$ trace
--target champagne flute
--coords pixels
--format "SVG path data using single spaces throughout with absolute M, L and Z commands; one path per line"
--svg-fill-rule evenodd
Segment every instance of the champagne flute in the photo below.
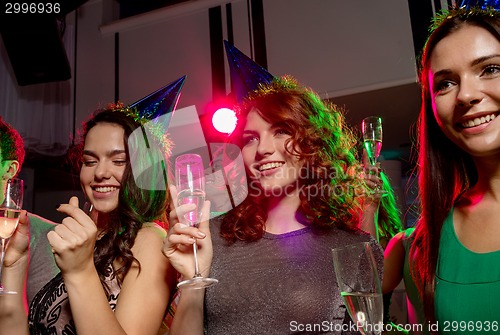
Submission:
M 368 242 L 363 242 L 332 249 L 333 261 L 337 280 L 341 294 L 351 319 L 355 322 L 360 332 L 364 335 L 380 335 L 383 328 L 383 301 L 380 280 L 375 259 L 371 248 Z
M 9 291 L 5 288 L 3 286 L 1 282 L 4 258 L 8 239 L 12 236 L 17 227 L 22 207 L 24 188 L 24 184 L 22 179 L 15 178 L 7 181 L 3 187 L 3 191 L 0 195 L 2 199 L 0 207 L 0 239 L 1 245 L 0 268 L 0 295 L 11 294 L 17 294 L 17 292 Z
M 376 165 L 378 157 L 379 157 L 382 145 L 382 138 L 383 134 L 382 123 L 382 119 L 377 116 L 370 116 L 362 119 L 362 127 L 363 141 L 364 147 L 366 151 L 371 165 Z
M 205 191 L 204 168 L 202 159 L 199 155 L 193 154 L 185 154 L 177 157 L 175 161 L 175 173 L 176 185 L 178 193 L 177 202 L 178 205 L 191 204 L 195 204 L 197 208 L 192 211 L 185 213 L 181 219 L 186 222 L 191 226 L 197 227 L 200 223 L 202 206 L 205 200 Z M 197 246 L 196 241 L 193 245 L 195 272 L 194 277 L 183 281 L 178 284 L 178 288 L 192 288 L 199 289 L 217 284 L 219 280 L 212 278 L 206 278 L 201 275 L 199 268 L 197 254 Z
M 363 119 L 362 122 L 363 146 L 366 151 L 370 165 L 376 166 L 381 151 L 383 134 L 382 121 L 381 117 L 375 116 L 370 116 Z M 387 193 L 381 187 L 377 187 L 374 191 L 374 193 L 383 196 Z

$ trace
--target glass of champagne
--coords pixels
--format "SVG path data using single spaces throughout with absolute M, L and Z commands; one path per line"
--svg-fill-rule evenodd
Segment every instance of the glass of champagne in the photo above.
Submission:
M 383 301 L 380 280 L 375 259 L 371 248 L 369 242 L 363 242 L 332 249 L 334 268 L 341 295 L 351 318 L 363 335 L 380 335 L 383 329 Z
M 177 157 L 175 161 L 175 176 L 177 191 L 177 205 L 196 204 L 196 209 L 185 214 L 180 219 L 192 226 L 196 227 L 200 224 L 202 206 L 205 200 L 205 186 L 204 167 L 202 159 L 198 154 L 184 154 Z M 194 260 L 195 270 L 195 274 L 193 278 L 182 281 L 177 286 L 180 288 L 193 288 L 198 289 L 210 286 L 218 283 L 218 279 L 203 277 L 200 272 L 198 263 L 197 252 L 197 246 L 196 241 L 193 245 Z
M 0 239 L 1 245 L 0 268 L 0 295 L 5 294 L 17 294 L 17 292 L 9 291 L 2 286 L 1 282 L 4 258 L 8 239 L 12 236 L 17 227 L 22 207 L 24 188 L 24 184 L 22 179 L 15 178 L 7 181 L 3 186 L 3 191 L 0 195 L 1 199 L 0 212 Z
M 370 116 L 362 119 L 362 124 L 363 144 L 368 156 L 371 165 L 376 165 L 378 157 L 379 157 L 382 145 L 382 137 L 383 133 L 382 124 L 382 119 L 377 116 Z
M 383 131 L 382 124 L 382 118 L 377 116 L 370 116 L 363 119 L 362 122 L 363 146 L 366 151 L 370 165 L 376 166 L 378 158 L 380 154 L 382 146 Z M 384 195 L 385 191 L 378 187 L 374 190 L 375 194 Z

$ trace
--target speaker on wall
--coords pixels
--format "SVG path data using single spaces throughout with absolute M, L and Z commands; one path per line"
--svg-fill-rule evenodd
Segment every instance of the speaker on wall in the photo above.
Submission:
M 55 16 L 31 15 L 20 15 L 18 16 L 9 18 L 0 22 L 0 31 L 4 45 L 17 81 L 20 86 L 49 82 L 67 80 L 71 78 L 71 70 L 60 34 L 58 20 Z

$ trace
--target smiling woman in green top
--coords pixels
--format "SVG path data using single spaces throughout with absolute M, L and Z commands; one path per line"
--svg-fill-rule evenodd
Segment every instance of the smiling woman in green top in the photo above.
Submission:
M 500 113 L 500 13 L 492 9 L 460 8 L 438 15 L 423 53 L 420 74 L 423 101 L 419 123 L 419 180 L 422 215 L 417 225 L 411 250 L 411 269 L 424 304 L 426 322 L 439 321 L 439 333 L 463 334 L 497 333 L 500 319 L 500 221 L 500 121 L 496 118 Z

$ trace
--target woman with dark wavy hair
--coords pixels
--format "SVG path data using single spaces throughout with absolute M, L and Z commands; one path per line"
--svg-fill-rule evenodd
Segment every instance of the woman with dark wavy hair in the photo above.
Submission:
M 245 201 L 222 217 L 212 220 L 209 231 L 207 222 L 202 223 L 198 229 L 178 223 L 177 216 L 193 208 L 180 206 L 171 212 L 172 228 L 164 244 L 164 253 L 184 277 L 193 277 L 192 253 L 188 252 L 194 239 L 198 239 L 202 273 L 218 279 L 218 284 L 205 290 L 182 290 L 170 334 L 250 334 L 281 334 L 303 331 L 337 335 L 344 326 L 349 333 L 349 319 L 336 282 L 332 261 L 331 249 L 353 243 L 370 241 L 374 249 L 381 272 L 383 255 L 380 248 L 373 238 L 358 229 L 359 211 L 357 192 L 366 188 L 358 169 L 358 162 L 354 154 L 356 150 L 355 139 L 336 106 L 326 104 L 312 91 L 300 85 L 290 77 L 285 77 L 263 85 L 246 99 L 239 109 L 238 125 L 232 138 L 239 145 L 247 173 L 249 194 Z
M 422 106 L 419 118 L 419 157 L 418 170 L 420 199 L 422 213 L 414 232 L 394 244 L 391 266 L 396 276 L 404 277 L 410 302 L 409 308 L 426 333 L 482 334 L 498 332 L 500 309 L 500 226 L 497 221 L 500 216 L 500 125 L 498 119 L 500 104 L 500 13 L 492 8 L 486 9 L 462 7 L 443 12 L 436 17 L 422 55 L 420 74 L 422 93 Z
M 141 334 L 157 334 L 167 307 L 172 287 L 175 283 L 175 270 L 165 261 L 161 251 L 162 241 L 166 234 L 165 230 L 154 221 L 166 222 L 165 215 L 169 201 L 166 190 L 156 190 L 154 178 L 144 178 L 139 185 L 137 171 L 156 175 L 146 171 L 159 168 L 152 163 L 163 157 L 162 142 L 149 139 L 149 150 L 140 147 L 140 137 L 131 136 L 135 130 L 141 131 L 142 124 L 131 115 L 135 110 L 116 106 L 95 113 L 84 125 L 81 140 L 74 149 L 72 159 L 79 169 L 81 186 L 87 200 L 93 207 L 88 215 L 80 209 L 77 197 L 72 197 L 68 203 L 58 206 L 58 211 L 67 215 L 60 225 L 46 224 L 46 229 L 41 229 L 38 220 L 33 221 L 30 230 L 31 263 L 27 286 L 29 309 L 27 320 L 24 312 L 22 294 L 12 297 L 18 305 L 17 313 L 8 314 L 4 304 L 0 306 L 0 329 L 7 334 Z M 17 320 L 15 328 L 3 328 L 13 319 Z M 22 280 L 18 280 L 17 291 L 23 292 Z M 143 183 L 149 179 L 151 188 Z M 151 159 L 151 155 L 156 155 L 158 159 Z

